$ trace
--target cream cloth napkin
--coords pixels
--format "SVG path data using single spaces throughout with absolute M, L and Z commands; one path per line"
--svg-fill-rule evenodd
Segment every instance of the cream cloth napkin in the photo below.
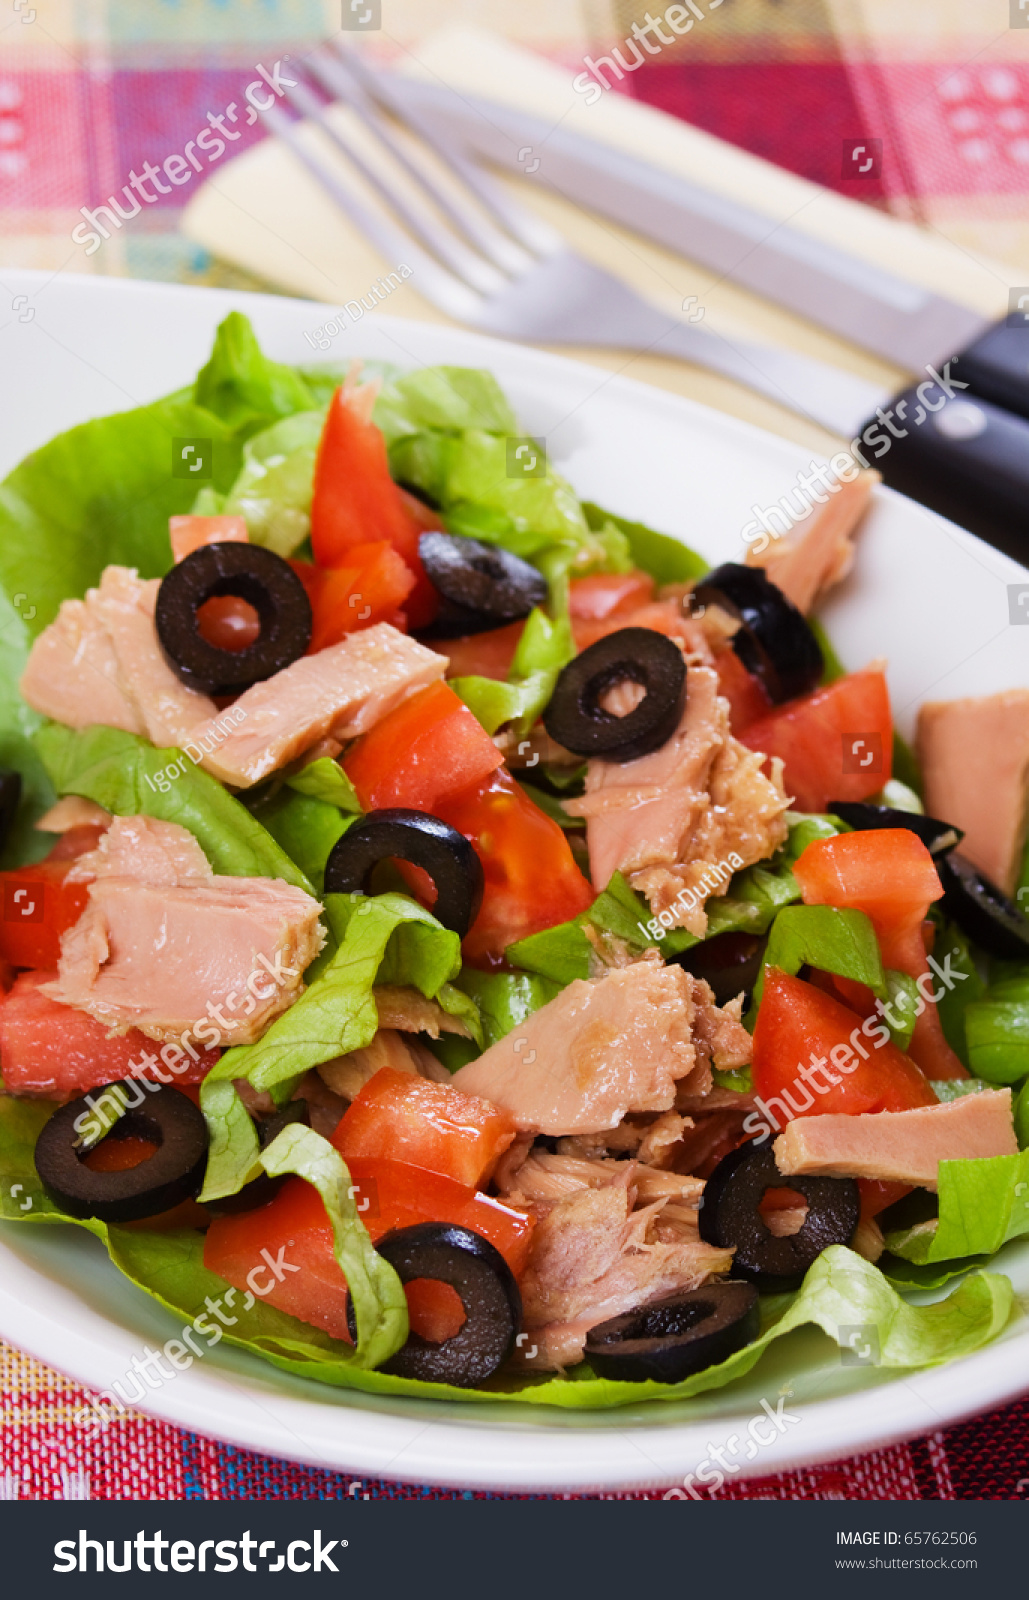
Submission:
M 434 35 L 396 63 L 405 72 L 532 112 L 553 123 L 630 152 L 762 211 L 771 222 L 794 226 L 995 317 L 1005 313 L 1011 268 L 980 258 L 904 221 L 833 193 L 613 90 L 590 104 L 570 87 L 579 63 L 568 70 L 479 29 L 455 28 Z M 363 239 L 284 144 L 270 138 L 216 171 L 196 194 L 183 215 L 183 231 L 211 252 L 286 291 L 337 306 L 369 294 L 371 285 L 391 271 L 401 280 L 381 309 L 395 315 L 444 322 L 449 320 L 417 294 L 417 273 L 409 280 Z M 676 316 L 690 294 L 705 308 L 706 325 L 730 335 L 764 339 L 828 360 L 889 387 L 901 385 L 902 371 L 629 231 L 575 206 L 528 177 L 502 179 L 520 199 L 555 225 L 574 249 L 595 260 Z M 578 348 L 567 351 L 589 362 L 700 400 L 817 449 L 828 449 L 832 436 L 729 380 L 664 357 Z M 311 360 L 340 358 L 353 331 L 332 339 L 332 356 L 313 351 Z M 337 160 L 322 134 L 308 126 L 303 134 Z

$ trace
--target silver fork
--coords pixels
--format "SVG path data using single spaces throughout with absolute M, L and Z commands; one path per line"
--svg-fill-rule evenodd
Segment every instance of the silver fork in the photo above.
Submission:
M 519 205 L 406 95 L 404 79 L 371 69 L 357 53 L 333 41 L 304 59 L 310 82 L 290 63 L 299 81 L 282 90 L 294 110 L 318 128 L 382 202 L 375 206 L 343 175 L 339 164 L 300 136 L 300 126 L 278 105 L 258 113 L 268 130 L 283 140 L 352 222 L 387 259 L 408 264 L 420 292 L 446 314 L 486 333 L 529 342 L 615 347 L 681 358 L 734 379 L 802 415 L 848 437 L 881 400 L 881 388 L 836 368 L 793 352 L 734 339 L 668 316 L 611 274 L 572 252 L 554 229 Z M 317 88 L 355 113 L 367 138 L 358 139 L 334 123 Z M 398 139 L 391 117 L 418 141 Z M 426 150 L 447 173 L 443 183 Z

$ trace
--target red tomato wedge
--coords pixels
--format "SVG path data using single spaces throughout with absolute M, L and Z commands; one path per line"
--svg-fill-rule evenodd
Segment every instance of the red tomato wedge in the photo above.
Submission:
M 55 970 L 21 974 L 0 1004 L 0 1054 L 4 1084 L 8 1092 L 65 1101 L 129 1075 L 158 1076 L 179 1085 L 199 1083 L 221 1055 L 219 1051 L 199 1051 L 196 1061 L 177 1046 L 165 1046 L 170 1058 L 166 1065 L 160 1059 L 161 1046 L 134 1028 L 124 1035 L 108 1036 L 108 1029 L 84 1012 L 52 1000 L 40 992 L 41 985 L 56 978 Z M 169 1072 L 169 1066 L 182 1067 L 182 1071 Z
M 885 1025 L 875 1018 L 866 1022 L 839 1001 L 813 985 L 774 968 L 768 968 L 754 1035 L 753 1079 L 755 1091 L 781 1127 L 798 1116 L 834 1113 L 856 1114 L 903 1110 L 936 1103 L 936 1096 L 921 1070 L 890 1041 Z M 863 1216 L 874 1216 L 908 1192 L 907 1186 L 860 1180 Z
M 733 732 L 738 738 L 742 730 L 770 713 L 772 704 L 767 692 L 759 679 L 748 671 L 731 647 L 716 652 L 714 663 L 719 682 L 719 693 L 730 702 L 730 724 Z
M 59 959 L 61 935 L 79 919 L 86 904 L 89 886 L 80 882 L 67 883 L 66 879 L 72 859 L 44 861 L 0 874 L 3 902 L 0 924 L 0 957 L 18 968 L 56 968 Z
M 171 516 L 169 520 L 169 536 L 174 561 L 178 563 L 195 550 L 212 543 L 229 542 L 248 542 L 248 530 L 244 517 L 236 515 L 224 515 L 204 516 L 188 514 Z
M 321 570 L 309 593 L 312 602 L 313 628 L 308 654 L 312 654 L 339 642 L 345 635 L 391 619 L 404 604 L 416 584 L 415 575 L 390 543 L 385 540 L 352 547 L 345 563 L 330 570 Z
M 470 1188 L 478 1188 L 487 1181 L 500 1157 L 515 1138 L 515 1125 L 506 1114 L 486 1100 L 465 1094 L 452 1086 L 384 1067 L 365 1084 L 334 1131 L 331 1141 L 348 1162 L 355 1157 L 398 1160 L 450 1178 Z
M 575 620 L 602 620 L 615 614 L 631 611 L 648 603 L 654 598 L 655 580 L 647 573 L 635 569 L 625 574 L 596 574 L 571 580 L 569 587 L 569 614 Z
M 299 1178 L 289 1178 L 274 1200 L 252 1212 L 214 1219 L 206 1236 L 203 1264 L 239 1290 L 249 1290 L 273 1306 L 347 1341 L 345 1280 L 334 1258 L 331 1226 L 316 1190 Z M 426 1221 L 452 1222 L 482 1235 L 498 1248 L 517 1277 L 525 1270 L 533 1228 L 533 1219 L 500 1202 L 439 1175 L 397 1162 L 353 1158 L 347 1162 L 363 1219 L 374 1242 L 391 1230 Z M 425 1337 L 440 1337 L 440 1297 L 429 1295 L 427 1323 L 420 1320 L 419 1296 L 407 1296 L 413 1331 Z M 267 1263 L 281 1260 L 280 1278 Z
M 345 771 L 353 783 L 364 810 L 401 807 L 437 813 L 437 803 L 447 795 L 487 778 L 504 761 L 501 753 L 470 710 L 446 684 L 439 681 L 411 696 L 357 741 L 344 762 Z
M 483 863 L 485 886 L 481 910 L 462 946 L 465 959 L 474 965 L 495 966 L 510 943 L 574 917 L 593 902 L 594 892 L 576 864 L 563 830 L 534 804 L 503 767 L 481 783 L 438 802 L 435 813 L 469 838 Z
M 805 903 L 863 910 L 873 921 L 885 967 L 905 973 L 919 984 L 926 1005 L 915 1026 L 908 1053 L 928 1077 L 936 1080 L 967 1077 L 966 1070 L 946 1040 L 932 995 L 938 995 L 926 952 L 922 929 L 930 904 L 942 896 L 942 886 L 927 847 L 907 828 L 861 831 L 812 842 L 794 865 Z
M 525 625 L 524 621 L 520 619 L 503 627 L 486 632 L 438 641 L 431 646 L 449 659 L 447 677 L 482 676 L 506 681 Z
M 890 778 L 892 758 L 892 723 L 886 679 L 880 671 L 857 672 L 811 694 L 785 704 L 746 726 L 739 736 L 749 748 L 783 758 L 785 787 L 798 810 L 824 812 L 832 799 L 859 801 L 877 793 Z
M 339 389 L 330 402 L 316 460 L 311 515 L 311 541 L 316 564 L 329 569 L 346 565 L 354 548 L 385 540 L 389 543 L 413 574 L 416 582 L 406 605 L 412 626 L 421 627 L 433 619 L 438 604 L 436 593 L 424 572 L 418 552 L 419 535 L 425 530 L 424 518 L 412 510 L 409 497 L 405 497 L 390 476 L 385 440 L 379 428 L 361 414 L 362 407 Z

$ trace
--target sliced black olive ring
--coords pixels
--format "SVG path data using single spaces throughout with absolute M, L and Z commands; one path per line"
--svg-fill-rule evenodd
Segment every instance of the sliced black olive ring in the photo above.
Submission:
M 935 862 L 944 893 L 940 906 L 944 913 L 985 951 L 1003 959 L 1029 960 L 1029 921 L 1015 904 L 991 881 L 975 868 L 967 858 L 957 851 Z
M 699 1209 L 700 1237 L 719 1248 L 734 1248 L 733 1272 L 765 1292 L 784 1292 L 797 1288 L 814 1260 L 831 1244 L 849 1245 L 859 1220 L 859 1192 L 855 1180 L 847 1178 L 784 1176 L 778 1170 L 770 1142 L 761 1147 L 749 1142 L 726 1155 L 707 1180 Z M 760 1213 L 760 1201 L 769 1189 L 793 1189 L 801 1194 L 809 1206 L 803 1224 L 795 1234 L 775 1238 Z
M 706 575 L 692 592 L 701 603 L 716 603 L 742 624 L 730 642 L 743 665 L 761 681 L 774 704 L 785 702 L 816 688 L 824 668 L 822 653 L 814 633 L 802 613 L 766 575 L 762 569 L 727 562 Z
M 860 802 L 830 801 L 826 810 L 836 815 L 856 831 L 903 828 L 914 833 L 926 846 L 932 856 L 940 856 L 953 849 L 964 836 L 963 831 L 948 823 L 920 814 L 901 811 L 895 808 Z
M 204 1203 L 206 1208 L 215 1216 L 240 1214 L 256 1209 L 274 1199 L 286 1180 L 286 1175 L 273 1177 L 265 1172 L 245 1185 L 237 1193 Z M 293 1100 L 279 1111 L 255 1119 L 260 1148 L 264 1151 L 285 1127 L 296 1124 L 310 1125 L 309 1109 L 306 1100 Z
M 0 771 L 0 849 L 4 846 L 14 824 L 22 792 L 22 779 L 19 772 L 11 770 Z
M 137 1079 L 91 1091 L 90 1102 L 84 1097 L 60 1107 L 42 1128 L 35 1147 L 35 1167 L 45 1190 L 62 1211 L 71 1216 L 120 1223 L 157 1215 L 198 1194 L 203 1182 L 209 1138 L 203 1113 L 187 1096 L 171 1085 L 145 1086 Z M 109 1172 L 93 1171 L 82 1159 L 103 1140 L 88 1146 L 74 1125 L 98 1120 L 94 1105 L 101 1109 L 121 1090 L 130 1107 L 112 1126 L 105 1139 L 140 1138 L 156 1145 L 156 1151 L 128 1170 Z
M 452 1224 L 430 1222 L 392 1231 L 379 1240 L 375 1250 L 395 1268 L 402 1283 L 427 1278 L 451 1285 L 461 1300 L 466 1319 L 455 1336 L 435 1344 L 411 1332 L 404 1346 L 379 1369 L 398 1376 L 474 1388 L 494 1374 L 514 1350 L 522 1313 L 520 1292 L 511 1269 L 494 1245 L 474 1231 Z M 350 1334 L 356 1341 L 357 1329 L 352 1304 L 348 1297 L 347 1315 Z
M 502 549 L 471 538 L 434 530 L 421 535 L 418 551 L 425 571 L 440 597 L 439 609 L 428 633 L 436 637 L 451 637 L 496 629 L 523 617 L 547 599 L 547 584 L 541 573 L 530 563 Z
M 587 1335 L 584 1354 L 597 1376 L 616 1380 L 673 1383 L 721 1362 L 758 1337 L 760 1322 L 758 1291 L 748 1282 L 711 1283 L 698 1289 L 678 1292 L 593 1327 Z
M 477 915 L 483 896 L 483 872 L 481 862 L 468 840 L 449 824 L 430 814 L 402 808 L 388 808 L 372 812 L 342 835 L 328 856 L 324 878 L 324 893 L 367 893 L 374 867 L 386 859 L 397 858 L 422 868 L 433 881 L 438 895 L 431 912 L 444 927 L 464 937 Z
M 236 696 L 255 683 L 266 680 L 304 655 L 312 635 L 312 611 L 304 586 L 284 558 L 262 547 L 236 542 L 220 542 L 201 547 L 184 558 L 162 579 L 154 617 L 162 649 L 176 675 L 190 688 L 211 696 Z M 261 624 L 258 639 L 239 651 L 218 648 L 204 639 L 200 631 L 199 610 L 209 599 L 226 596 L 240 597 L 256 609 Z
M 686 665 L 679 647 L 666 636 L 648 628 L 628 627 L 602 638 L 582 652 L 562 670 L 543 718 L 547 733 L 560 745 L 580 756 L 616 762 L 632 761 L 659 748 L 673 735 L 681 718 L 686 696 Z M 600 702 L 607 691 L 628 680 L 643 686 L 645 693 L 638 705 L 623 717 L 605 710 Z

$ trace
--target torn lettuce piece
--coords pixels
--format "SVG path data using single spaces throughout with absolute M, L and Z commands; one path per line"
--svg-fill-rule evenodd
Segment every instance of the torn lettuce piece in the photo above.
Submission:
M 312 409 L 313 403 L 309 389 L 296 369 L 273 361 L 262 353 L 248 317 L 234 310 L 218 325 L 211 356 L 196 378 L 193 395 L 194 401 L 235 430 L 251 435 L 280 418 Z
M 202 1083 L 201 1098 L 211 1141 L 203 1198 L 212 1199 L 237 1192 L 257 1172 L 258 1144 L 255 1127 L 236 1091 L 232 1080 L 245 1079 L 257 1090 L 266 1090 L 284 1104 L 307 1069 L 370 1044 L 379 1026 L 372 990 L 375 983 L 415 986 L 427 998 L 434 998 L 443 985 L 455 979 L 460 969 L 460 940 L 414 901 L 398 893 L 369 897 L 355 895 L 326 895 L 324 909 L 332 940 L 308 971 L 308 987 L 256 1043 L 227 1050 Z
M 772 966 L 794 976 L 806 965 L 864 984 L 883 1000 L 887 995 L 887 985 L 878 944 L 870 918 L 861 911 L 818 905 L 791 905 L 780 911 L 772 923 L 760 973 L 754 988 L 750 1019 L 755 1019 L 763 991 L 766 968 Z
M 529 974 L 491 973 L 465 966 L 456 982 L 457 987 L 473 1001 L 481 1018 L 484 1048 L 491 1046 L 556 996 L 562 985 Z
M 655 531 L 643 524 L 620 517 L 590 502 L 584 502 L 582 508 L 588 527 L 600 536 L 610 538 L 609 530 L 613 529 L 621 536 L 628 561 L 626 565 L 613 567 L 607 570 L 627 570 L 627 566 L 635 566 L 648 573 L 660 585 L 685 583 L 697 580 L 710 570 L 709 563 L 678 539 Z
M 946 951 L 952 971 L 964 973 L 962 980 L 944 988 L 945 992 L 937 1003 L 937 1011 L 946 1040 L 966 1068 L 971 1070 L 966 1029 L 966 1014 L 968 1006 L 984 996 L 986 988 L 974 958 L 968 938 L 955 924 L 944 919 L 930 907 L 930 917 L 938 929 L 935 946 L 937 952 Z
M 309 534 L 315 458 L 325 418 L 323 410 L 298 411 L 251 437 L 244 446 L 242 467 L 221 508 L 224 514 L 244 516 L 250 542 L 265 547 L 285 558 L 293 556 Z
M 516 418 L 495 376 L 487 370 L 452 366 L 436 366 L 416 369 L 400 376 L 393 376 L 384 385 L 377 399 L 373 417 L 391 447 L 399 440 L 428 432 L 451 434 L 474 430 L 503 435 L 517 433 Z
M 340 1155 L 328 1141 L 309 1128 L 294 1124 L 283 1129 L 260 1156 L 260 1164 L 271 1178 L 293 1173 L 313 1186 L 319 1194 L 332 1227 L 335 1258 L 344 1275 L 353 1305 L 357 1331 L 354 1364 L 370 1369 L 379 1366 L 403 1346 L 409 1331 L 407 1304 L 402 1284 L 394 1268 L 375 1250 L 357 1208 L 348 1169 Z
M 912 1037 L 919 1010 L 920 997 L 915 980 L 906 974 L 892 969 L 886 969 L 885 976 L 887 993 L 882 1017 L 890 1033 L 892 1042 L 902 1051 L 906 1051 Z
M 886 1246 L 894 1255 L 920 1265 L 994 1253 L 1010 1240 L 1029 1234 L 1029 1150 L 1015 1155 L 940 1162 L 938 1188 L 939 1218 L 887 1235 Z
M 488 733 L 493 734 L 506 724 L 513 723 L 516 736 L 522 739 L 528 734 L 549 703 L 561 670 L 577 654 L 570 625 L 565 615 L 552 620 L 542 609 L 534 608 L 527 620 L 513 658 L 506 683 L 478 675 L 448 679 L 450 686 L 470 709 Z
M 343 815 L 338 807 L 326 801 L 295 792 L 285 785 L 277 794 L 264 797 L 253 804 L 250 811 L 310 882 L 320 898 L 324 884 L 324 872 L 328 857 L 337 841 L 358 818 L 352 814 Z
M 215 873 L 220 875 L 277 878 L 313 894 L 310 880 L 254 816 L 217 781 L 176 748 L 157 749 L 141 736 L 99 725 L 78 732 L 58 723 L 47 723 L 35 734 L 35 745 L 58 794 L 76 793 L 119 815 L 147 815 L 187 828 L 196 838 Z
M 329 757 L 320 757 L 286 779 L 286 786 L 298 793 L 333 805 L 346 814 L 361 815 L 362 808 L 353 785 L 341 766 Z
M 967 1063 L 972 1073 L 995 1084 L 1016 1084 L 1029 1074 L 1029 971 L 1024 970 L 994 982 L 977 998 L 969 1000 L 964 1007 L 963 1018 Z

